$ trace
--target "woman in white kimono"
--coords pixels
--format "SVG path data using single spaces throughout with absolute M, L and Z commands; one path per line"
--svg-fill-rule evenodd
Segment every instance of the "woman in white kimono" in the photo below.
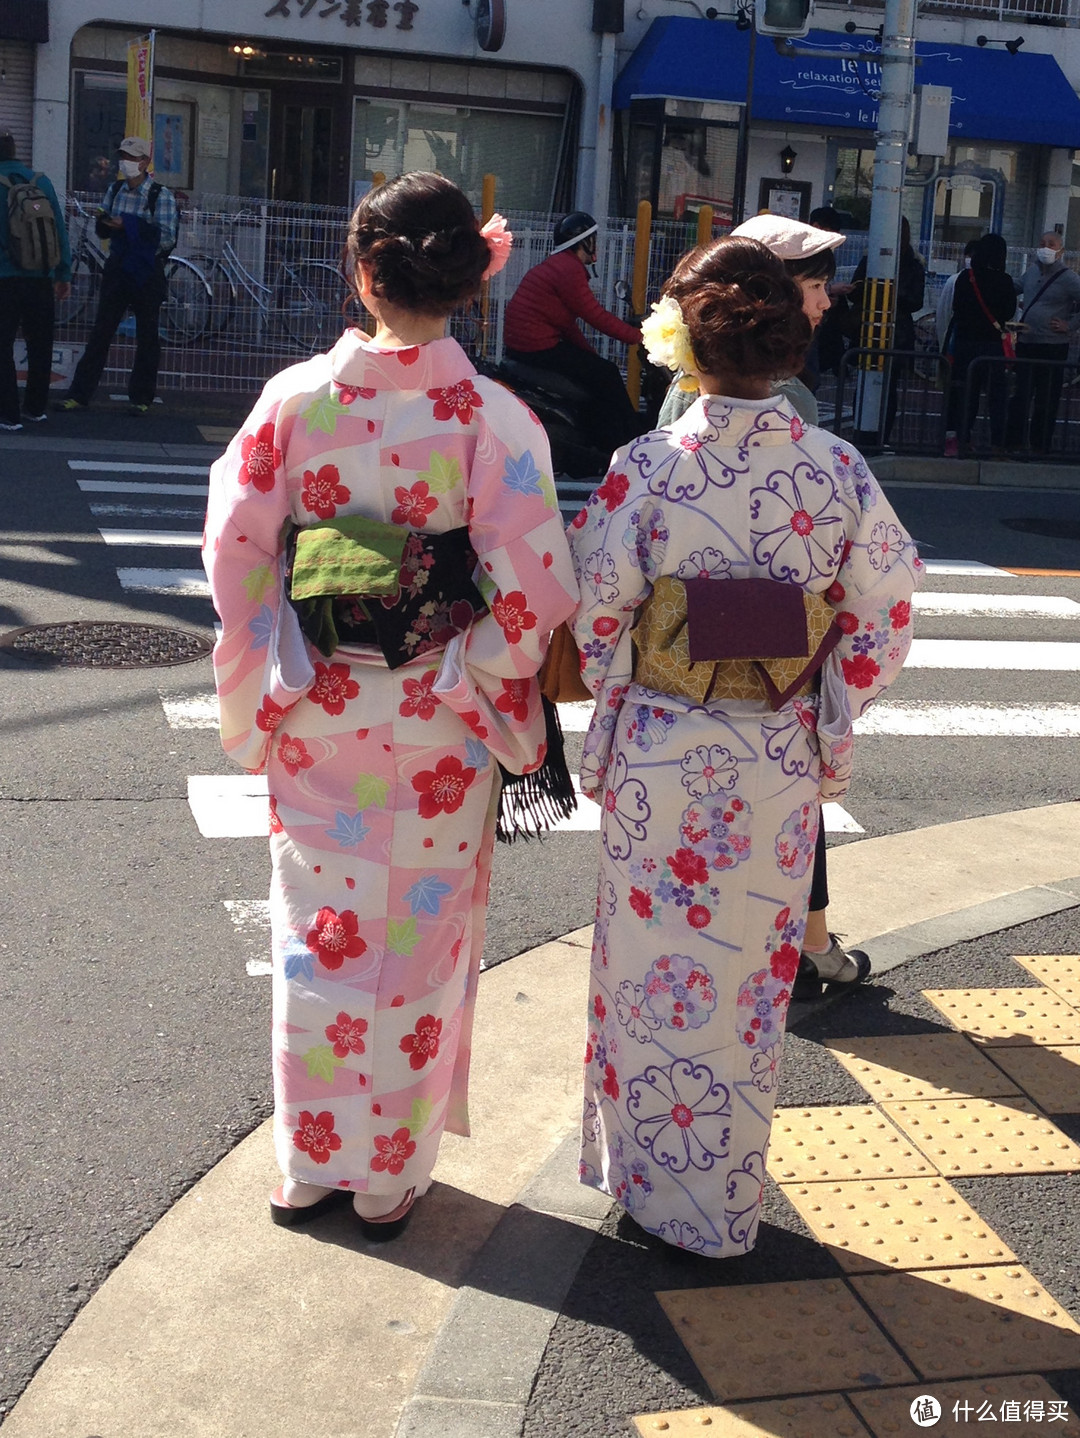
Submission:
M 910 642 L 910 601 L 920 566 L 913 546 L 859 454 L 831 434 L 804 424 L 771 382 L 800 368 L 810 332 L 797 289 L 780 262 L 754 240 L 727 238 L 682 260 L 645 329 L 653 358 L 698 374 L 702 397 L 668 430 L 653 431 L 615 454 L 609 474 L 570 529 L 582 600 L 572 625 L 596 704 L 581 768 L 582 789 L 602 803 L 602 856 L 593 952 L 581 1180 L 614 1196 L 643 1228 L 671 1243 L 714 1258 L 745 1254 L 755 1241 L 785 1019 L 805 922 L 821 799 L 841 798 L 850 772 L 852 722 L 898 673 Z
M 349 1197 L 369 1240 L 398 1234 L 429 1183 L 443 1129 L 468 1134 L 466 1090 L 501 764 L 516 774 L 535 771 L 545 757 L 546 729 L 536 677 L 550 630 L 573 611 L 575 584 L 557 507 L 545 433 L 524 405 L 476 370 L 445 329 L 446 315 L 474 295 L 510 237 L 485 237 L 463 192 L 438 175 L 416 173 L 383 185 L 364 198 L 349 225 L 348 252 L 358 294 L 378 322 L 375 337 L 348 330 L 331 351 L 276 375 L 212 474 L 204 556 L 223 630 L 214 655 L 225 751 L 242 767 L 267 774 L 270 792 L 275 1145 L 285 1181 L 270 1199 L 275 1223 L 302 1223 Z

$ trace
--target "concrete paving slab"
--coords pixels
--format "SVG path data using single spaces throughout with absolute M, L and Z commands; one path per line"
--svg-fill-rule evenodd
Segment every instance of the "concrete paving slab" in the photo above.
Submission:
M 921 1273 L 894 1273 L 851 1277 L 851 1286 L 923 1378 L 960 1378 L 1080 1367 L 1080 1327 L 1021 1264 L 997 1267 L 967 1268 Z
M 817 1239 L 827 1246 L 845 1272 L 854 1273 L 955 1267 L 962 1264 L 995 1264 L 1017 1261 L 1015 1254 L 946 1181 L 936 1178 L 864 1183 L 786 1185 L 784 1192 Z
M 932 1396 L 941 1408 L 940 1424 L 930 1424 L 938 1435 L 970 1434 L 973 1422 L 1009 1422 L 1008 1433 L 1015 1438 L 1031 1438 L 1045 1431 L 1045 1414 L 1059 1408 L 1065 1412 L 1067 1423 L 1075 1420 L 1072 1411 L 1041 1376 L 1033 1373 L 985 1380 L 935 1383 Z M 849 1394 L 849 1401 L 866 1423 L 873 1438 L 896 1438 L 897 1434 L 909 1435 L 913 1430 L 912 1405 L 926 1393 L 925 1384 L 882 1391 Z
M 1080 1172 L 1080 1147 L 1024 1098 L 1007 1097 L 998 1099 L 964 1099 L 885 1103 L 880 1107 L 943 1174 L 955 1176 L 985 1176 L 1040 1172 Z
M 910 1381 L 914 1373 L 872 1322 L 850 1288 L 841 1280 L 817 1279 L 789 1283 L 757 1284 L 659 1292 L 656 1296 L 712 1392 L 722 1401 L 875 1386 Z
M 1018 1046 L 1033 1044 L 1059 1045 L 1080 1043 L 1080 1012 L 1064 1002 L 1048 989 L 1040 987 L 925 990 L 924 995 L 950 1023 L 977 1044 L 985 1047 Z
M 936 1174 L 936 1167 L 874 1107 L 853 1105 L 834 1108 L 776 1109 L 773 1123 L 767 1171 L 778 1183 L 855 1179 L 883 1179 Z
M 988 1097 L 1018 1093 L 1017 1085 L 969 1041 L 964 1034 L 954 1033 L 891 1035 L 828 1042 L 825 1046 L 865 1089 L 873 1101 L 968 1097 Z
M 714 1408 L 703 1408 L 635 1416 L 633 1421 L 641 1438 L 654 1438 L 659 1433 L 667 1438 L 701 1438 L 703 1428 L 712 1429 L 717 1438 L 866 1438 L 862 1427 L 843 1394 L 825 1394 Z

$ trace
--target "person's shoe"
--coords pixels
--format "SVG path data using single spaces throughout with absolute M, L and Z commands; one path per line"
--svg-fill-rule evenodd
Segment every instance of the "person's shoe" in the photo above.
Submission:
M 956 434 L 947 434 L 945 438 L 944 449 L 944 457 L 951 458 L 957 458 L 959 453 L 958 440 Z
M 58 403 L 55 407 L 59 412 L 71 412 L 84 410 L 88 408 L 88 405 L 73 398 L 69 397 Z
M 354 1211 L 363 1235 L 368 1241 L 377 1243 L 388 1242 L 400 1236 L 408 1226 L 418 1194 L 415 1187 L 409 1189 L 402 1200 L 393 1208 L 387 1212 L 376 1217 L 366 1217 L 356 1210 L 356 1199 L 364 1200 L 368 1195 L 354 1195 Z
M 131 403 L 128 412 L 133 415 L 138 416 L 144 415 L 150 411 L 150 404 L 141 404 Z
M 804 953 L 800 958 L 798 970 L 792 986 L 791 997 L 794 1002 L 808 1002 L 816 1000 L 822 996 L 823 986 L 815 961 Z
M 298 1226 L 310 1222 L 341 1204 L 350 1195 L 347 1190 L 311 1185 L 287 1180 L 270 1195 L 270 1214 L 272 1222 L 281 1226 Z M 309 1202 L 301 1202 L 305 1198 L 311 1198 Z M 310 1194 L 305 1194 L 303 1190 L 311 1190 Z
M 41 423 L 47 421 L 49 415 L 45 412 L 38 414 L 23 413 L 23 420 L 33 423 Z
M 0 422 L 0 432 L 18 432 L 22 430 L 23 426 L 21 422 L 9 423 Z
M 811 955 L 821 981 L 826 985 L 840 989 L 851 988 L 861 983 L 870 975 L 871 961 L 868 954 L 859 949 L 845 950 L 839 943 L 835 935 L 830 933 L 830 948 L 823 953 Z

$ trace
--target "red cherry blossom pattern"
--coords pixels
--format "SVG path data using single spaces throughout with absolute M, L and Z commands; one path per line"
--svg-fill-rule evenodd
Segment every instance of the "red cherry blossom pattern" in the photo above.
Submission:
M 344 711 L 346 701 L 357 698 L 360 692 L 359 683 L 350 677 L 349 666 L 344 663 L 326 664 L 316 660 L 315 667 L 315 681 L 307 696 L 310 701 L 320 706 L 331 716 L 341 715 Z
M 276 470 L 282 464 L 282 453 L 275 443 L 275 426 L 271 421 L 261 425 L 254 435 L 245 435 L 241 442 L 241 452 L 242 462 L 238 476 L 240 485 L 251 484 L 258 492 L 269 493 L 274 487 Z
M 319 909 L 314 926 L 308 933 L 305 942 L 307 947 L 317 958 L 324 968 L 335 971 L 341 968 L 346 958 L 358 958 L 366 952 L 367 944 L 358 934 L 358 917 L 354 911 L 346 910 L 339 914 L 330 906 Z
M 320 467 L 317 472 L 307 471 L 303 472 L 303 485 L 301 500 L 306 510 L 315 514 L 321 519 L 329 519 L 337 513 L 337 506 L 346 504 L 350 498 L 350 490 L 340 482 L 340 473 L 335 465 L 328 464 Z
M 516 723 L 523 724 L 528 720 L 530 690 L 529 681 L 520 679 L 506 680 L 502 680 L 503 691 L 495 701 L 496 709 L 512 718 Z
M 399 1043 L 400 1050 L 409 1055 L 410 1068 L 417 1072 L 438 1056 L 442 1026 L 442 1019 L 429 1014 L 418 1019 L 413 1033 L 403 1036 Z
M 424 721 L 432 719 L 440 702 L 432 691 L 437 671 L 429 671 L 418 680 L 406 678 L 403 682 L 403 700 L 399 707 L 399 714 L 403 717 L 417 717 Z
M 292 778 L 301 770 L 311 768 L 315 761 L 302 740 L 283 733 L 277 749 L 277 758 Z
M 293 1144 L 299 1150 L 307 1154 L 315 1164 L 329 1163 L 331 1153 L 340 1149 L 342 1145 L 341 1137 L 334 1130 L 334 1115 L 329 1111 L 323 1111 L 315 1115 L 307 1110 L 301 1110 L 298 1116 L 298 1126 L 293 1135 Z
M 439 760 L 434 770 L 423 771 L 412 777 L 412 786 L 419 796 L 418 811 L 422 818 L 431 819 L 443 813 L 450 814 L 460 809 L 468 789 L 476 777 L 476 770 L 461 763 L 460 758 L 450 755 Z
M 470 380 L 465 379 L 452 386 L 427 390 L 427 397 L 434 402 L 433 417 L 438 421 L 447 421 L 456 417 L 462 424 L 467 424 L 471 421 L 474 410 L 483 406 L 483 400 Z
M 256 714 L 255 723 L 260 730 L 272 734 L 284 719 L 286 711 L 268 696 L 264 693 L 261 706 Z
M 375 1137 L 374 1144 L 376 1152 L 370 1163 L 372 1170 L 378 1172 L 387 1172 L 396 1176 L 402 1172 L 405 1162 L 412 1156 L 416 1149 L 416 1144 L 411 1138 L 409 1128 L 402 1126 L 391 1135 L 379 1135 Z
M 367 1021 L 362 1018 L 354 1017 L 343 1011 L 338 1013 L 336 1022 L 325 1027 L 325 1036 L 333 1046 L 333 1052 L 336 1057 L 344 1059 L 351 1053 L 359 1055 L 365 1052 L 365 1043 L 363 1037 L 369 1026 Z
M 426 481 L 417 481 L 410 489 L 400 486 L 395 487 L 395 497 L 398 503 L 391 515 L 391 523 L 418 528 L 425 527 L 428 518 L 438 506 L 438 499 L 430 493 L 430 487 Z
M 524 632 L 536 629 L 537 617 L 527 606 L 526 597 L 522 591 L 513 591 L 504 596 L 498 591 L 490 606 L 491 613 L 502 629 L 509 643 L 516 644 L 520 642 Z

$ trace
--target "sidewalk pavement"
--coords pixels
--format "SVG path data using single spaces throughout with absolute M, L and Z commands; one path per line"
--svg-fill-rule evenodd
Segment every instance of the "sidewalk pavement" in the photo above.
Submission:
M 6 1421 L 7 1438 L 411 1438 L 509 1438 L 520 1434 L 553 1325 L 598 1231 L 616 1222 L 609 1199 L 576 1183 L 576 1150 L 590 933 L 584 928 L 484 973 L 474 1040 L 471 1140 L 445 1137 L 432 1189 L 404 1237 L 387 1247 L 365 1245 L 345 1211 L 298 1231 L 273 1227 L 265 1201 L 277 1178 L 268 1125 L 264 1123 L 191 1189 L 119 1265 L 56 1346 Z M 830 852 L 831 920 L 847 939 L 870 949 L 879 974 L 926 953 L 1080 905 L 1080 801 L 976 819 L 844 845 Z M 812 1427 L 804 1399 L 787 1418 L 744 1428 L 719 1409 L 698 1410 L 719 1433 L 842 1434 L 852 1416 L 816 1401 Z M 802 1241 L 781 1277 L 818 1283 L 821 1244 Z M 733 1266 L 686 1258 L 697 1266 L 690 1287 L 732 1282 Z M 544 1438 L 601 1434 L 582 1414 L 582 1428 L 528 1427 Z M 819 1005 L 803 1005 L 790 1026 L 830 1026 Z M 605 1414 L 606 1434 L 630 1432 L 630 1408 Z M 638 1431 L 691 1432 L 669 1416 L 651 1417 Z M 1064 1366 L 1056 1352 L 1035 1373 Z M 912 1372 L 896 1362 L 895 1386 Z M 652 1302 L 647 1282 L 637 1297 Z

